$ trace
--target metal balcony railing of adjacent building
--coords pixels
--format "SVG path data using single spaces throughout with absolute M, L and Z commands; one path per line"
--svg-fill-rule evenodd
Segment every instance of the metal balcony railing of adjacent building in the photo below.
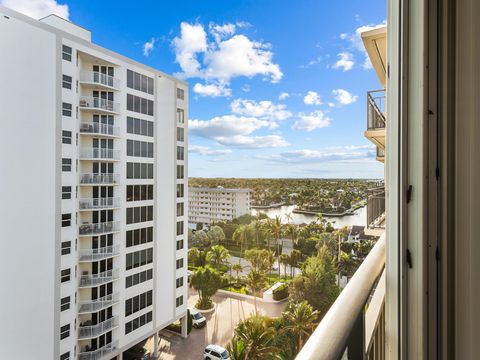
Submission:
M 379 158 L 384 158 L 385 156 L 385 150 L 381 148 L 378 145 L 376 148 L 376 157 Z
M 90 320 L 80 325 L 78 331 L 78 339 L 81 340 L 95 338 L 118 326 L 118 318 L 119 317 L 115 316 L 95 325 L 90 325 Z
M 87 272 L 85 272 L 80 276 L 79 285 L 80 288 L 86 288 L 95 286 L 99 286 L 106 283 L 114 281 L 119 279 L 119 273 L 118 269 L 116 270 L 108 270 L 101 273 L 94 274 L 90 274 Z
M 370 130 L 385 128 L 386 121 L 385 112 L 385 90 L 375 90 L 367 92 L 367 129 Z
M 120 104 L 111 100 L 105 99 L 99 97 L 87 96 L 81 96 L 79 100 L 79 105 L 80 109 L 95 110 L 103 111 L 111 113 L 119 113 Z
M 362 359 L 381 360 L 385 359 L 385 275 L 384 271 L 385 259 L 385 234 L 383 234 L 377 242 L 329 310 L 297 356 L 295 360 L 319 360 Z
M 80 134 L 88 134 L 103 135 L 115 137 L 118 137 L 120 132 L 119 127 L 107 124 L 104 124 L 96 122 L 81 122 L 79 130 Z
M 385 190 L 384 186 L 379 188 L 373 189 L 370 190 L 370 194 L 367 198 L 367 227 L 384 227 L 385 221 Z
M 109 355 L 113 354 L 118 348 L 118 342 L 113 342 L 115 343 L 111 343 L 107 344 L 100 348 L 94 350 L 90 350 L 87 346 L 78 354 L 78 360 L 98 360 L 103 359 Z
M 80 148 L 80 152 L 79 155 L 81 160 L 120 160 L 120 151 L 118 150 L 103 148 Z
M 92 84 L 97 85 L 102 85 L 111 88 L 116 89 L 120 89 L 120 81 L 118 78 L 103 73 L 92 71 L 82 71 L 80 74 L 80 83 Z
M 80 174 L 80 178 L 79 181 L 81 185 L 110 185 L 119 184 L 120 178 L 119 174 Z
M 120 203 L 120 197 L 111 197 L 105 198 L 90 198 L 86 199 L 84 198 L 79 199 L 79 211 L 86 210 L 96 210 L 107 209 L 118 208 Z
M 119 221 L 108 221 L 110 222 L 94 223 L 84 223 L 79 226 L 79 235 L 82 236 L 98 235 L 115 232 L 119 231 Z
M 85 314 L 99 311 L 106 308 L 114 305 L 119 302 L 119 293 L 113 293 L 98 299 L 81 301 L 79 303 L 79 307 L 78 314 Z
M 118 256 L 120 252 L 120 245 L 115 245 L 113 246 L 109 246 L 93 249 L 79 249 L 79 262 L 87 262 L 98 261 L 116 256 Z

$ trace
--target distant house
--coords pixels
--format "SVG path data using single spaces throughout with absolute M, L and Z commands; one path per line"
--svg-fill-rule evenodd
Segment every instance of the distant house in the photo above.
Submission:
M 374 236 L 365 234 L 365 226 L 353 225 L 350 229 L 350 231 L 347 238 L 347 242 L 352 243 L 357 243 L 366 240 L 371 240 L 377 238 Z

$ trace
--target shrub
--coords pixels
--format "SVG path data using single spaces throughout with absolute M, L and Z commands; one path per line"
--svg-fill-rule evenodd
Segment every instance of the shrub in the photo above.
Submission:
M 288 296 L 288 286 L 285 284 L 283 284 L 274 290 L 273 291 L 273 299 L 277 301 L 279 301 L 287 298 Z

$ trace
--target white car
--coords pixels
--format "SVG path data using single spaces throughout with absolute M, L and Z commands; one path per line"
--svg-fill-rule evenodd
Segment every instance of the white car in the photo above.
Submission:
M 205 326 L 206 324 L 206 319 L 203 314 L 195 309 L 191 309 L 190 311 L 190 315 L 192 320 L 192 323 L 193 327 L 197 328 L 201 328 Z
M 229 354 L 226 349 L 220 346 L 216 345 L 209 345 L 205 348 L 204 353 L 204 359 L 207 360 L 230 360 L 230 358 Z

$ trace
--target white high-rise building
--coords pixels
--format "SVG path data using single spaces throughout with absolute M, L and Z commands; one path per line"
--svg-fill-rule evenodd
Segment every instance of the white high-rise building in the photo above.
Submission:
M 187 302 L 186 259 L 187 250 L 186 236 L 188 206 L 187 163 L 187 114 L 188 88 L 186 83 L 92 43 L 89 31 L 53 15 L 38 21 L 0 6 L 0 147 L 1 151 L 0 190 L 0 268 L 3 275 L 3 289 L 0 301 L 0 359 L 78 360 L 121 359 L 123 352 L 179 318 L 186 325 Z
M 196 224 L 196 223 L 209 224 L 213 222 L 232 220 L 246 214 L 251 214 L 251 190 L 247 189 L 228 189 L 221 187 L 213 188 L 197 187 L 189 187 L 189 214 L 188 212 L 189 223 Z

